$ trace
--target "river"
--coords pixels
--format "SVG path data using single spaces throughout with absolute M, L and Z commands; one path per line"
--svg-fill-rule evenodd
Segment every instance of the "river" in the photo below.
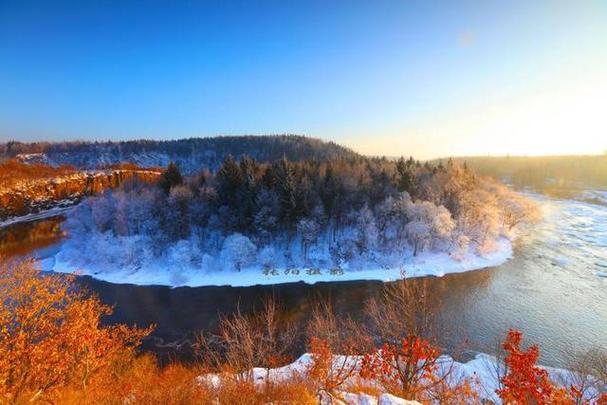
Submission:
M 582 351 L 598 346 L 607 349 L 607 256 L 607 207 L 571 200 L 559 200 L 536 196 L 544 212 L 544 220 L 530 232 L 516 241 L 513 259 L 497 267 L 417 281 L 426 283 L 438 314 L 438 322 L 442 332 L 442 343 L 447 351 L 464 346 L 471 352 L 478 351 L 491 352 L 510 326 L 523 330 L 526 340 L 541 345 L 541 364 L 565 367 L 573 350 Z M 198 331 L 212 329 L 217 325 L 218 313 L 229 314 L 239 306 L 243 312 L 249 311 L 265 297 L 272 296 L 280 301 L 290 318 L 303 321 L 319 297 L 327 297 L 339 313 L 361 317 L 365 300 L 381 292 L 382 283 L 365 281 L 307 284 L 298 283 L 270 286 L 176 288 L 111 284 L 81 276 L 78 281 L 99 295 L 102 301 L 115 306 L 115 312 L 108 321 L 142 325 L 157 324 L 154 338 L 146 342 L 145 348 L 155 352 L 187 357 L 192 336 Z M 14 224 L 0 230 L 0 253 L 9 256 L 31 255 L 49 261 L 65 236 L 61 229 L 62 216 Z

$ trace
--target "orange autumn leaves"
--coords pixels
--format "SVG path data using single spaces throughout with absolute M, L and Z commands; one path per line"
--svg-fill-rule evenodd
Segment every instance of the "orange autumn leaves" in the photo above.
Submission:
M 365 393 L 375 396 L 383 392 L 425 403 L 456 404 L 483 403 L 478 395 L 480 382 L 469 378 L 458 379 L 457 373 L 441 362 L 441 351 L 432 341 L 413 334 L 402 337 L 384 336 L 382 347 L 373 347 L 374 335 L 356 323 L 337 317 L 329 307 L 316 309 L 308 326 L 307 339 L 313 362 L 303 373 L 293 375 L 279 382 L 269 379 L 270 369 L 290 362 L 287 349 L 294 338 L 293 329 L 286 326 L 275 303 L 270 301 L 252 317 L 238 313 L 221 321 L 220 335 L 208 336 L 203 345 L 205 357 L 197 364 L 174 363 L 161 368 L 151 355 L 136 355 L 140 341 L 152 331 L 123 325 L 102 326 L 101 319 L 111 313 L 111 308 L 76 287 L 73 276 L 44 275 L 29 261 L 11 264 L 0 261 L 0 404 L 37 402 L 91 404 L 151 404 L 316 403 L 320 391 L 337 398 L 342 392 Z M 503 345 L 505 370 L 496 393 L 503 402 L 509 404 L 607 404 L 607 396 L 583 398 L 583 387 L 556 385 L 545 370 L 537 366 L 540 350 L 536 345 L 523 350 L 521 332 L 510 330 Z M 221 385 L 208 384 L 198 377 L 207 373 L 223 376 Z M 265 367 L 265 379 L 261 384 L 248 370 L 255 366 Z
M 49 400 L 57 388 L 71 386 L 86 392 L 91 386 L 99 388 L 101 381 L 108 382 L 112 380 L 112 373 L 117 364 L 128 364 L 133 358 L 135 349 L 143 337 L 150 333 L 151 329 L 130 328 L 124 325 L 101 327 L 100 322 L 102 317 L 111 313 L 111 308 L 102 304 L 97 298 L 88 296 L 74 286 L 72 277 L 48 277 L 36 270 L 31 261 L 13 265 L 2 262 L 0 266 L 0 290 L 2 298 L 0 309 L 0 401 L 14 403 L 44 399 Z

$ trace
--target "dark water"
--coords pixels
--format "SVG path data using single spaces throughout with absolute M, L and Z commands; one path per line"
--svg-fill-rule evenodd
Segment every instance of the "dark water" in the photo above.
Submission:
M 444 347 L 448 350 L 458 349 L 465 340 L 469 350 L 491 352 L 510 326 L 523 330 L 526 340 L 540 344 L 543 364 L 566 367 L 569 353 L 573 350 L 586 350 L 595 346 L 607 347 L 607 279 L 598 276 L 599 272 L 607 270 L 607 208 L 568 200 L 543 200 L 541 202 L 546 219 L 528 235 L 518 240 L 515 246 L 514 259 L 498 267 L 415 281 L 425 282 L 437 313 Z M 196 331 L 215 329 L 219 314 L 230 314 L 239 307 L 244 312 L 250 311 L 269 295 L 281 302 L 288 316 L 302 325 L 320 296 L 329 299 L 340 314 L 361 318 L 365 301 L 381 292 L 382 282 L 355 282 L 323 283 L 312 285 L 300 283 L 239 288 L 226 287 L 174 288 L 110 284 L 82 276 L 80 282 L 99 295 L 104 302 L 115 305 L 115 312 L 108 321 L 142 325 L 157 324 L 154 338 L 146 343 L 146 349 L 161 353 L 187 357 L 189 344 Z M 44 246 L 36 245 L 35 256 L 52 256 L 62 235 L 53 226 L 29 223 L 36 233 L 46 226 L 53 230 L 53 237 L 34 239 L 48 241 Z M 4 229 L 4 238 L 13 228 Z M 32 239 L 25 236 L 24 245 Z M 38 221 L 44 223 L 58 219 Z

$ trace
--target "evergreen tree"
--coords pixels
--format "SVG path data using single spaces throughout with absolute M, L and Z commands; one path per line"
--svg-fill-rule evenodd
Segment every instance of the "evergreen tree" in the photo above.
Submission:
M 337 183 L 332 166 L 329 164 L 326 169 L 325 175 L 323 180 L 321 184 L 320 195 L 321 200 L 324 207 L 325 212 L 328 217 L 332 217 L 334 212 L 335 204 L 335 200 L 337 189 Z
M 239 210 L 239 223 L 243 229 L 248 229 L 252 223 L 254 219 L 256 204 L 256 181 L 255 176 L 257 169 L 257 163 L 251 158 L 245 155 L 240 162 L 240 169 L 242 176 L 242 186 L 240 187 Z
M 232 155 L 229 155 L 223 162 L 216 175 L 218 198 L 220 205 L 224 205 L 231 209 L 236 209 L 239 205 L 240 192 L 244 181 L 241 169 Z
M 285 157 L 279 162 L 277 173 L 277 185 L 279 193 L 279 197 L 281 212 L 281 220 L 288 226 L 294 225 L 297 215 L 296 187 L 295 174 L 292 166 Z
M 276 174 L 276 165 L 274 164 L 270 164 L 265 167 L 265 171 L 261 178 L 260 182 L 262 186 L 270 190 L 274 190 L 276 186 L 277 179 Z
M 166 170 L 162 174 L 159 183 L 160 187 L 168 194 L 171 188 L 177 185 L 181 185 L 183 182 L 183 177 L 178 167 L 174 162 L 170 162 Z
M 406 162 L 402 156 L 397 163 L 396 167 L 398 175 L 397 183 L 397 187 L 399 192 L 406 191 L 412 193 L 414 186 L 414 161 L 411 156 Z

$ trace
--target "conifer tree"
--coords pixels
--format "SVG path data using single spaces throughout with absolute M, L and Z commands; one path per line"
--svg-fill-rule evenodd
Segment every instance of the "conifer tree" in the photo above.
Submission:
M 290 225 L 294 224 L 297 214 L 296 190 L 295 175 L 294 171 L 288 160 L 284 157 L 279 164 L 277 174 L 277 185 L 279 193 L 279 198 L 281 210 L 281 219 L 285 224 Z
M 257 192 L 255 175 L 257 170 L 257 164 L 254 159 L 244 155 L 240 162 L 240 168 L 242 176 L 242 185 L 240 188 L 239 207 L 239 221 L 242 227 L 246 230 L 252 223 L 254 218 L 256 205 L 256 196 Z
M 231 209 L 235 209 L 239 204 L 239 195 L 243 182 L 243 178 L 241 169 L 231 154 L 224 161 L 220 167 L 216 175 L 217 185 L 217 189 L 220 205 L 225 205 Z
M 160 187 L 168 194 L 171 188 L 177 185 L 181 185 L 183 182 L 183 177 L 178 167 L 174 162 L 170 162 L 165 171 L 163 172 L 159 182 Z

